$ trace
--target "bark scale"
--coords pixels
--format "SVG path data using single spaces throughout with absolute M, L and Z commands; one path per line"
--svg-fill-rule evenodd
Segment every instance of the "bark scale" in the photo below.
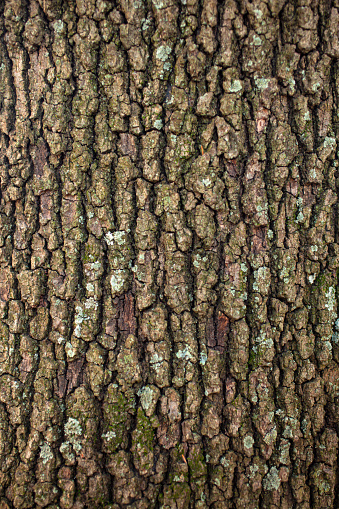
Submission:
M 175 509 L 338 508 L 339 356 L 339 320 L 337 316 L 338 253 L 338 165 L 337 154 L 339 71 L 339 1 L 218 0 L 5 0 L 0 6 L 0 328 L 0 509 L 48 508 Z

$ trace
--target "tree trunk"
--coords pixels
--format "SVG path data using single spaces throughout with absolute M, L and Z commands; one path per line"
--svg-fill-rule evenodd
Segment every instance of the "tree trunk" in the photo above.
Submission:
M 3 0 L 0 18 L 0 104 L 1 184 L 0 217 L 0 508 L 82 509 L 87 508 L 177 509 L 338 508 L 339 356 L 339 320 L 337 316 L 337 286 L 339 259 L 336 139 L 338 135 L 339 49 L 339 4 L 321 0 L 307 2 L 272 0 L 55 0 Z

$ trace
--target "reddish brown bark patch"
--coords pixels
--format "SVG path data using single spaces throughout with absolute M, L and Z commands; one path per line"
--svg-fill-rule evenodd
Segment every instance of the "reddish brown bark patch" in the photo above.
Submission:
M 31 151 L 31 155 L 33 163 L 34 169 L 34 174 L 40 178 L 43 174 L 43 170 L 46 163 L 47 162 L 48 152 L 47 146 L 43 140 L 40 140 L 36 146 L 32 147 Z
M 60 398 L 64 397 L 66 393 L 68 394 L 74 389 L 80 386 L 83 382 L 83 371 L 84 357 L 83 357 L 72 362 L 68 363 L 67 371 L 59 374 L 57 378 L 57 388 L 54 393 Z
M 266 236 L 266 227 L 260 227 L 256 228 L 253 228 L 252 246 L 254 255 L 255 254 L 257 254 L 267 249 Z
M 124 339 L 131 334 L 135 335 L 137 326 L 135 315 L 135 311 L 134 298 L 131 293 L 128 293 L 119 299 L 118 308 L 118 328 L 122 335 Z
M 220 312 L 219 312 L 217 320 L 216 341 L 217 345 L 217 349 L 221 351 L 221 353 L 224 351 L 228 332 L 229 332 L 229 318 L 224 314 Z

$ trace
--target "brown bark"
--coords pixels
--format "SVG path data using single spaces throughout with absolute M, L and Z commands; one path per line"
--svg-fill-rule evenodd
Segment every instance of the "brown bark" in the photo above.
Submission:
M 0 437 L 0 508 L 84 509 L 89 508 L 177 509 L 338 508 L 339 320 L 337 316 L 338 253 L 337 181 L 339 1 L 221 0 L 4 0 L 0 7 Z

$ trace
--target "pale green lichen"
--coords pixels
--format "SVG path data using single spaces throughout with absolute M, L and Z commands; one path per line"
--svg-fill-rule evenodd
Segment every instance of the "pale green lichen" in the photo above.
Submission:
M 64 29 L 65 25 L 63 21 L 61 20 L 57 20 L 53 23 L 53 27 L 56 33 L 61 34 Z
M 208 258 L 207 256 L 203 257 L 199 255 L 201 254 L 196 254 L 194 257 L 193 265 L 197 268 L 199 268 L 201 266 L 201 262 L 207 262 Z
M 144 386 L 146 387 L 142 387 L 138 392 L 138 396 L 139 395 L 142 408 L 146 411 L 149 409 L 152 403 L 155 393 L 155 392 L 151 387 L 147 386 Z
M 279 489 L 281 482 L 278 469 L 274 466 L 273 465 L 263 480 L 263 486 L 265 490 L 271 490 L 269 491 L 277 490 Z
M 53 459 L 53 454 L 51 449 L 48 443 L 45 442 L 41 447 L 40 445 L 40 457 L 42 460 L 43 464 L 46 464 L 48 461 Z
M 212 181 L 208 178 L 203 178 L 201 181 L 204 186 L 208 188 L 211 187 L 212 183 Z
M 80 451 L 82 447 L 79 438 L 82 434 L 82 428 L 78 420 L 74 418 L 69 418 L 67 422 L 64 427 L 64 432 L 67 439 L 67 441 L 63 444 L 71 444 L 76 452 Z
M 259 36 L 255 34 L 253 37 L 253 42 L 254 46 L 260 46 L 262 45 L 262 41 L 260 37 Z
M 160 355 L 156 352 L 150 356 L 150 363 L 153 364 L 158 364 L 164 361 L 164 357 Z
M 147 30 L 151 25 L 151 21 L 150 19 L 146 19 L 145 21 L 144 19 L 142 26 L 142 30 Z
M 107 232 L 105 236 L 105 240 L 109 246 L 113 246 L 116 242 L 119 246 L 121 246 L 126 243 L 126 231 L 117 231 L 115 232 Z
M 250 449 L 252 448 L 254 444 L 254 440 L 252 436 L 248 435 L 245 438 L 244 436 L 243 442 L 245 449 Z
M 265 267 L 260 267 L 255 271 L 254 272 L 254 277 L 253 290 L 255 291 L 267 293 L 270 283 L 270 272 L 269 268 Z
M 86 290 L 89 292 L 93 292 L 94 290 L 94 285 L 91 283 L 87 283 L 86 286 Z
M 293 94 L 295 90 L 295 88 L 296 83 L 293 77 L 289 77 L 287 80 L 287 82 L 290 86 L 292 90 Z
M 282 278 L 285 284 L 289 283 L 289 270 L 287 266 L 284 266 L 281 270 L 279 274 L 280 278 Z
M 259 469 L 258 465 L 254 464 L 255 465 L 250 465 L 250 476 L 248 476 L 252 479 L 255 476 Z
M 331 490 L 331 485 L 326 481 L 324 481 L 318 485 L 319 492 L 322 496 L 325 493 L 329 493 Z
M 331 345 L 330 341 L 326 340 L 322 342 L 322 348 L 327 350 L 331 353 L 333 348 L 332 347 L 332 343 Z
M 204 366 L 206 364 L 207 360 L 207 355 L 205 353 L 201 352 L 199 357 L 199 361 L 202 366 Z
M 240 80 L 233 80 L 230 87 L 229 88 L 229 92 L 234 93 L 238 92 L 242 90 L 242 84 Z
M 285 427 L 284 426 L 283 437 L 286 438 L 293 438 L 293 429 L 294 431 L 298 430 L 299 425 L 299 421 L 296 419 L 292 417 L 287 417 L 287 415 L 284 419 Z
M 168 46 L 162 45 L 157 48 L 156 54 L 156 58 L 164 62 L 166 61 L 171 53 L 172 49 Z
M 165 4 L 163 0 L 152 0 L 153 3 L 156 9 L 161 9 L 165 7 Z
M 76 326 L 74 330 L 74 332 L 75 336 L 80 337 L 81 337 L 82 327 L 83 322 L 86 321 L 90 320 L 90 318 L 84 311 L 83 307 L 81 306 L 76 306 L 75 309 L 76 313 L 75 315 L 74 322 Z M 86 302 L 84 307 L 87 309 L 97 308 L 98 306 L 97 302 L 91 297 Z
M 334 311 L 336 303 L 335 290 L 335 289 L 332 285 L 328 290 L 325 295 L 327 300 L 326 304 L 325 302 L 325 306 L 331 313 Z
M 222 456 L 220 460 L 220 464 L 225 468 L 228 468 L 230 464 L 230 461 L 224 456 Z
M 272 338 L 267 337 L 267 335 L 265 331 L 260 331 L 260 335 L 255 338 L 256 346 L 252 346 L 254 347 L 252 349 L 254 353 L 257 353 L 258 351 L 258 346 L 259 348 L 262 347 L 271 348 L 274 346 L 274 342 Z
M 310 171 L 310 176 L 312 179 L 316 179 L 317 177 L 317 173 L 315 168 L 312 168 Z
M 107 244 L 110 246 L 112 246 L 114 243 L 114 236 L 112 232 L 107 232 L 105 235 L 105 239 Z
M 259 89 L 263 90 L 267 88 L 268 88 L 269 84 L 269 80 L 264 78 L 255 78 L 255 84 Z
M 334 330 L 331 340 L 332 338 L 332 342 L 336 343 L 334 344 L 339 344 L 339 320 L 338 318 L 335 322 L 334 329 L 335 327 L 335 332 Z
M 85 301 L 85 309 L 97 309 L 98 307 L 98 303 L 92 296 Z M 87 317 L 86 315 L 86 319 L 88 319 L 91 317 Z
M 64 428 L 65 434 L 67 436 L 73 437 L 74 436 L 78 436 L 82 434 L 82 429 L 80 424 L 78 420 L 74 418 L 69 418 Z
M 176 352 L 176 357 L 180 359 L 186 360 L 190 360 L 194 358 L 193 357 L 190 351 L 189 347 L 186 346 L 184 349 L 185 350 L 178 350 L 178 352 Z
M 73 345 L 69 342 L 67 342 L 65 346 L 65 350 L 68 357 L 71 358 L 75 356 L 76 354 L 76 349 L 74 349 Z
M 101 437 L 107 440 L 108 442 L 113 439 L 116 438 L 117 435 L 116 434 L 114 431 L 110 431 L 106 432 L 107 433 L 101 435 Z
M 293 434 L 291 426 L 287 425 L 286 425 L 284 430 L 283 435 L 286 438 L 293 438 Z
M 279 448 L 280 454 L 279 461 L 283 464 L 288 464 L 290 459 L 289 456 L 289 452 L 291 444 L 288 442 L 284 442 L 286 443 L 281 443 L 281 444 Z
M 123 270 L 119 269 L 114 271 L 114 272 L 111 276 L 110 281 L 112 294 L 114 295 L 122 291 L 124 287 L 126 280 L 126 272 Z
M 300 425 L 301 430 L 304 435 L 307 433 L 308 427 L 308 423 L 307 419 L 303 419 L 301 423 L 301 427 Z
M 275 443 L 277 436 L 277 429 L 275 425 L 274 426 L 271 430 L 266 433 L 263 439 L 264 441 L 267 445 L 271 445 Z
M 297 223 L 301 223 L 303 222 L 305 218 L 302 212 L 303 211 L 299 211 L 297 217 L 296 216 L 296 221 Z
M 262 11 L 259 9 L 253 9 L 253 11 L 255 15 L 258 19 L 261 19 L 263 15 Z
M 100 261 L 96 261 L 96 262 L 89 263 L 89 265 L 88 263 L 90 271 L 91 270 L 95 270 L 93 271 L 100 269 L 101 265 Z
M 154 121 L 154 126 L 157 130 L 161 130 L 163 126 L 163 123 L 161 119 L 158 119 Z
M 75 458 L 75 456 L 71 449 L 71 445 L 70 442 L 65 442 L 61 444 L 60 449 L 59 449 L 65 458 L 72 462 Z

